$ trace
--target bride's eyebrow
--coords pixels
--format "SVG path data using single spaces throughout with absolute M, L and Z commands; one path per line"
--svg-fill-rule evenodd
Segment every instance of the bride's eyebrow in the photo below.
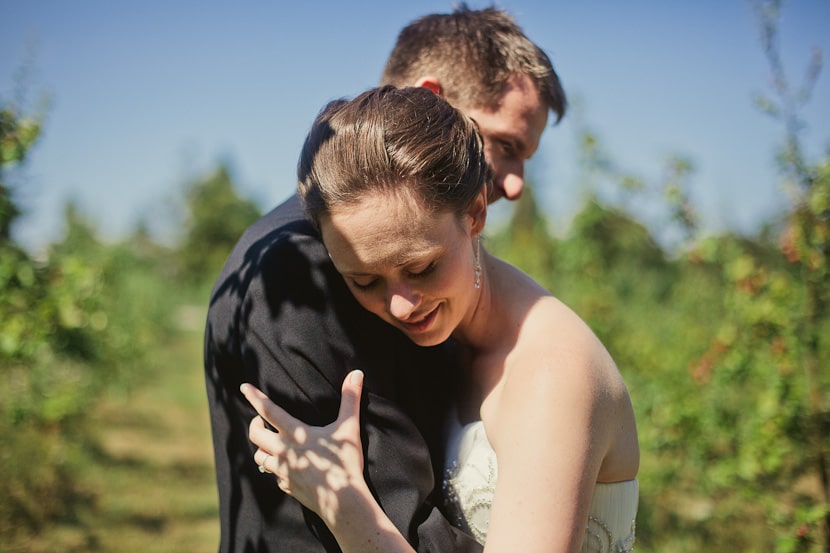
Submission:
M 393 265 L 396 268 L 401 268 L 413 264 L 431 262 L 438 258 L 443 252 L 442 248 L 440 252 L 433 250 L 423 253 L 423 255 L 412 255 L 400 260 Z M 369 272 L 365 272 L 365 270 L 357 270 L 351 271 L 345 270 L 341 272 L 342 275 L 352 278 L 369 277 L 373 277 L 377 274 L 372 272 L 370 267 Z
M 386 255 L 379 253 L 375 255 L 364 255 L 362 259 L 353 260 L 355 264 L 349 263 L 350 267 L 338 268 L 338 272 L 345 276 L 352 277 L 368 277 L 375 276 L 386 268 L 393 268 L 398 269 L 413 264 L 436 260 L 445 254 L 447 246 L 435 240 L 390 252 Z
M 430 261 L 443 255 L 445 247 L 433 244 L 429 247 L 414 251 L 407 252 L 395 265 L 396 267 L 400 267 L 411 264 Z

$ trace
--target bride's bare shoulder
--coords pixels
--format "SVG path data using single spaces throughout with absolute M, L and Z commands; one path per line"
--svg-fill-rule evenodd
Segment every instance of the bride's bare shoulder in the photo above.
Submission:
M 587 323 L 570 307 L 554 296 L 549 295 L 539 297 L 528 310 L 523 326 L 528 342 L 526 347 L 552 348 L 557 351 L 559 348 L 572 349 L 588 348 L 583 353 L 596 353 L 595 348 L 604 349 L 599 340 Z

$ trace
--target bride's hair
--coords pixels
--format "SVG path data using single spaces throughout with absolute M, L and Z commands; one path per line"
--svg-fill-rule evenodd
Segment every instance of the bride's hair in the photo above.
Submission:
M 305 141 L 298 165 L 298 190 L 310 219 L 318 226 L 321 218 L 335 209 L 355 204 L 374 194 L 392 194 L 408 198 L 430 212 L 452 211 L 462 215 L 485 187 L 492 187 L 492 172 L 485 158 L 483 141 L 475 122 L 430 90 L 420 87 L 397 88 L 385 86 L 367 91 L 350 101 L 336 100 L 325 106 L 315 120 Z

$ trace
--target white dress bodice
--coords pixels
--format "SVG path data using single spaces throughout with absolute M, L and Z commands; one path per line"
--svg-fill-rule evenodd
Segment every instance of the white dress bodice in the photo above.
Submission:
M 486 542 L 490 508 L 494 495 L 498 473 L 496 455 L 487 438 L 482 421 L 477 421 L 463 426 L 454 420 L 450 425 L 444 485 L 444 492 L 449 508 L 456 517 L 456 523 L 468 531 L 482 544 Z M 594 493 L 582 551 L 587 552 L 609 552 L 620 553 L 633 551 L 635 535 L 635 522 L 639 496 L 637 480 L 630 480 L 616 483 L 597 483 Z

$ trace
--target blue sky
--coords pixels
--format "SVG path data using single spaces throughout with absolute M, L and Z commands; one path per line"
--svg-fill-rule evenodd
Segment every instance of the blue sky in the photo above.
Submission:
M 60 237 L 64 202 L 74 200 L 106 237 L 121 238 L 142 218 L 169 239 L 176 231 L 164 225 L 174 213 L 184 182 L 212 170 L 220 160 L 228 162 L 241 192 L 267 210 L 292 192 L 298 149 L 315 114 L 329 99 L 354 95 L 375 84 L 400 27 L 422 14 L 451 10 L 451 0 L 319 2 L 179 0 L 0 0 L 0 100 L 15 99 L 18 69 L 32 58 L 25 98 L 32 109 L 44 94 L 52 99 L 43 135 L 23 170 L 14 174 L 25 213 L 15 228 L 15 237 L 32 250 Z M 530 171 L 540 198 L 556 229 L 562 230 L 585 194 L 578 171 L 575 137 L 581 127 L 595 131 L 610 156 L 626 171 L 652 180 L 659 177 L 663 158 L 678 153 L 695 163 L 689 191 L 707 230 L 733 229 L 750 232 L 788 204 L 774 162 L 775 149 L 783 139 L 782 127 L 755 109 L 752 96 L 769 90 L 769 71 L 760 46 L 758 25 L 748 0 L 701 1 L 504 0 L 499 3 L 552 58 L 575 108 L 559 126 L 548 129 Z M 790 79 L 799 83 L 814 45 L 830 56 L 830 4 L 824 0 L 791 0 L 783 5 L 780 45 Z M 803 115 L 808 124 L 803 136 L 808 153 L 816 160 L 830 145 L 830 68 L 825 68 Z M 482 8 L 490 3 L 471 0 L 468 5 Z

